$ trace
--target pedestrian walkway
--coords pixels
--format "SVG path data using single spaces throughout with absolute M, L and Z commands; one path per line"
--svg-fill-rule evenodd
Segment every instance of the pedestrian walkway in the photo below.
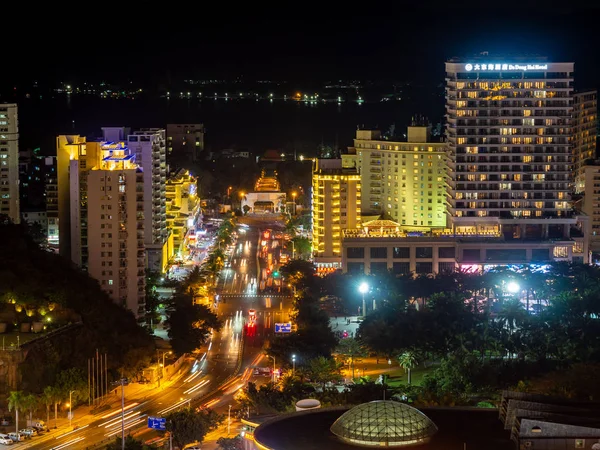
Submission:
M 72 411 L 73 418 L 70 421 L 68 417 L 68 411 L 61 411 L 55 423 L 53 414 L 50 415 L 50 422 L 45 425 L 51 430 L 42 437 L 53 437 L 54 438 L 71 431 L 76 428 L 81 428 L 99 419 L 104 415 L 121 408 L 121 387 L 118 386 L 101 399 L 100 406 L 96 405 L 81 405 Z M 181 378 L 178 376 L 174 376 L 169 380 L 163 381 L 159 388 L 155 383 L 149 384 L 132 383 L 125 386 L 124 391 L 125 405 L 134 402 L 143 402 L 149 397 L 163 391 L 177 382 Z M 39 444 L 40 439 L 24 442 L 24 448 Z M 179 372 L 186 373 L 189 368 L 189 363 L 184 363 Z M 24 426 L 25 420 L 19 422 Z M 96 414 L 92 413 L 97 410 Z
M 360 316 L 334 316 L 329 318 L 330 326 L 333 332 L 342 337 L 355 337 L 360 323 Z M 348 336 L 344 336 L 344 332 L 346 332 Z

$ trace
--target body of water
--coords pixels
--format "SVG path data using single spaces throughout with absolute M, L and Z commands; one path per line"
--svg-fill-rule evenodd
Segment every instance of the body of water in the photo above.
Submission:
M 128 126 L 133 128 L 152 127 L 165 127 L 167 123 L 204 123 L 207 131 L 205 141 L 207 150 L 216 151 L 226 148 L 239 148 L 261 153 L 267 149 L 296 150 L 310 155 L 320 143 L 343 148 L 351 145 L 357 126 L 376 127 L 385 132 L 394 123 L 397 131 L 403 134 L 412 117 L 417 114 L 425 115 L 434 123 L 439 122 L 443 114 L 443 98 L 432 93 L 428 98 L 414 100 L 365 103 L 320 103 L 312 104 L 287 100 L 268 100 L 182 99 L 104 99 L 88 96 L 59 97 L 43 99 L 25 99 L 19 102 L 19 112 L 21 148 L 41 147 L 44 154 L 53 154 L 55 146 L 55 136 L 59 134 L 81 134 L 87 136 L 99 135 L 101 126 Z

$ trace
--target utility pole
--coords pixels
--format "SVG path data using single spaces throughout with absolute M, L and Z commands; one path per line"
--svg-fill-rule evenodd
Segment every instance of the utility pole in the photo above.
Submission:
M 111 383 L 112 386 L 116 386 L 121 385 L 121 428 L 122 446 L 122 450 L 125 450 L 125 432 L 124 409 L 124 398 L 125 400 L 124 391 L 124 387 L 129 384 L 129 380 L 125 377 L 121 377 L 119 381 Z
M 122 409 L 121 413 L 122 441 L 122 450 L 125 450 L 125 437 L 124 416 L 124 386 L 125 378 L 121 378 L 121 388 L 122 394 L 121 403 Z
M 231 403 L 228 407 L 228 419 L 227 434 L 229 437 L 230 432 L 231 416 Z

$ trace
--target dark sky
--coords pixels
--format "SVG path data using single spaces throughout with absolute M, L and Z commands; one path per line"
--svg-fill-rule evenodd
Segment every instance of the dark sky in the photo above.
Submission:
M 107 78 L 112 81 L 131 79 L 152 83 L 166 79 L 244 76 L 251 79 L 323 80 L 333 78 L 355 78 L 443 81 L 443 61 L 449 57 L 487 51 L 491 53 L 527 53 L 547 55 L 551 60 L 573 60 L 576 64 L 576 77 L 579 87 L 596 87 L 600 78 L 600 37 L 598 31 L 600 6 L 584 6 L 598 2 L 560 2 L 571 6 L 554 7 L 552 2 L 523 0 L 434 2 L 428 1 L 406 3 L 398 0 L 394 7 L 370 2 L 345 2 L 337 10 L 318 3 L 315 7 L 298 1 L 276 9 L 260 10 L 257 2 L 245 3 L 241 10 L 237 2 L 195 2 L 192 8 L 184 2 L 147 3 L 135 10 L 103 3 L 80 3 L 81 9 L 61 8 L 54 2 L 51 10 L 19 15 L 11 25 L 16 31 L 14 44 L 0 51 L 6 58 L 17 62 L 15 69 L 1 72 L 4 84 L 32 79 L 46 80 Z

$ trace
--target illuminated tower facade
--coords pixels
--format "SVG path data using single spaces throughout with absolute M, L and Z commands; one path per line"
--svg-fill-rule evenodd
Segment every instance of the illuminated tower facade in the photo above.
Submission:
M 449 152 L 447 189 L 449 224 L 455 232 L 479 234 L 501 234 L 507 239 L 545 239 L 549 237 L 567 237 L 573 214 L 569 201 L 571 182 L 570 160 L 571 156 L 571 118 L 573 106 L 573 63 L 549 63 L 545 59 L 507 60 L 482 55 L 471 59 L 453 59 L 446 63 L 446 108 L 447 118 L 446 133 Z
M 342 159 L 316 159 L 313 171 L 312 186 L 313 257 L 319 271 L 324 272 L 341 268 L 341 252 L 342 230 L 359 228 L 361 221 L 361 176 L 354 168 L 342 168 Z

